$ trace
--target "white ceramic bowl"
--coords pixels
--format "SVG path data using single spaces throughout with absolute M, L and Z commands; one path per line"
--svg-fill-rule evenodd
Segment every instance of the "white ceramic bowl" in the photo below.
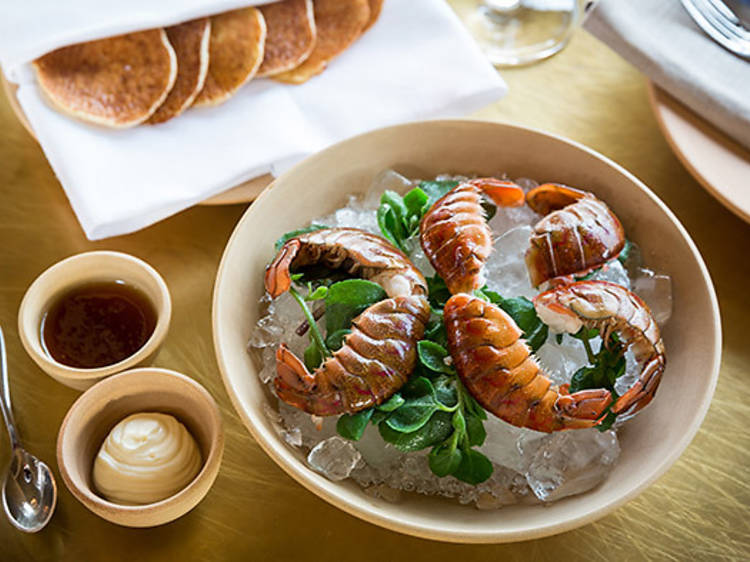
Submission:
M 18 323 L 19 334 L 25 350 L 41 369 L 58 381 L 77 390 L 84 390 L 106 377 L 133 367 L 150 363 L 155 357 L 166 336 L 171 318 L 171 299 L 166 283 L 158 272 L 146 262 L 129 254 L 111 251 L 92 251 L 71 256 L 55 264 L 46 270 L 29 286 L 19 308 Z M 153 304 L 157 318 L 153 333 L 144 345 L 132 355 L 116 363 L 98 368 L 87 369 L 72 367 L 56 361 L 44 350 L 41 333 L 41 323 L 44 315 L 58 296 L 75 287 L 84 283 L 121 280 L 141 290 Z
M 391 127 L 350 139 L 312 156 L 276 180 L 248 210 L 238 224 L 226 248 L 215 285 L 213 309 L 214 342 L 221 373 L 234 406 L 257 441 L 280 466 L 305 487 L 345 511 L 386 528 L 418 536 L 456 542 L 502 542 L 531 539 L 566 531 L 597 519 L 641 493 L 675 462 L 697 432 L 708 408 L 718 377 L 721 348 L 719 309 L 709 274 L 692 240 L 668 208 L 635 177 L 611 161 L 585 147 L 555 136 L 515 126 L 474 121 L 434 121 Z M 663 332 L 668 357 L 667 368 L 655 400 L 620 432 L 621 456 L 605 483 L 592 491 L 548 505 L 517 505 L 494 511 L 480 511 L 448 500 L 412 495 L 398 505 L 367 496 L 353 481 L 332 482 L 307 467 L 304 452 L 286 444 L 263 411 L 263 405 L 276 403 L 257 377 L 257 370 L 245 347 L 259 315 L 258 299 L 263 295 L 263 269 L 272 257 L 274 242 L 280 235 L 344 205 L 349 194 L 362 193 L 378 173 L 390 167 L 409 177 L 431 178 L 440 173 L 493 175 L 505 171 L 509 176 L 559 182 L 591 190 L 607 202 L 623 221 L 628 237 L 640 244 L 647 264 L 673 277 L 674 314 Z

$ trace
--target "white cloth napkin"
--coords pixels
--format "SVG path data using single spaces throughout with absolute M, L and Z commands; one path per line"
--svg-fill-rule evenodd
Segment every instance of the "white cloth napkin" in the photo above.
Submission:
M 219 107 L 193 109 L 162 125 L 137 127 L 121 131 L 92 126 L 58 113 L 40 95 L 28 60 L 57 45 L 40 38 L 44 51 L 29 41 L 23 49 L 3 50 L 7 42 L 0 40 L 0 57 L 11 77 L 19 83 L 18 98 L 89 239 L 98 239 L 127 233 L 144 227 L 248 179 L 270 171 L 281 171 L 300 158 L 351 135 L 404 121 L 465 115 L 503 96 L 508 89 L 445 2 L 432 0 L 387 0 L 379 20 L 367 33 L 335 60 L 323 74 L 300 86 L 283 85 L 269 80 L 253 81 Z M 149 18 L 136 10 L 138 22 L 148 21 L 148 26 L 185 19 L 173 17 L 177 0 L 150 3 Z M 183 0 L 191 9 L 189 17 L 218 12 L 240 2 Z M 110 22 L 105 36 L 136 28 L 124 9 L 117 10 L 118 26 Z M 96 21 L 111 21 L 101 15 L 111 9 L 86 0 L 68 0 L 65 5 L 87 4 L 101 12 Z M 79 37 L 68 26 L 63 35 L 66 43 L 92 38 L 83 27 Z M 0 38 L 4 35 L 7 21 L 0 21 Z
M 637 67 L 658 85 L 730 136 L 750 149 L 750 63 L 731 53 L 715 42 L 698 27 L 678 0 L 601 0 L 584 23 L 586 29 Z

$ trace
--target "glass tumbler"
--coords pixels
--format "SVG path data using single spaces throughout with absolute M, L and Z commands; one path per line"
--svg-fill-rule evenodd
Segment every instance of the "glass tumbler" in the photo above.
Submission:
M 579 19 L 580 8 L 578 0 L 474 0 L 454 3 L 468 28 L 493 64 L 499 66 L 514 66 L 528 64 L 551 56 L 561 50 L 569 39 Z

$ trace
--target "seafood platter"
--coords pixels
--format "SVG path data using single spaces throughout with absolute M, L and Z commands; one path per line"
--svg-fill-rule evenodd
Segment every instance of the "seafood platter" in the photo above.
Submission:
M 389 528 L 425 537 L 466 542 L 500 542 L 553 534 L 592 521 L 638 493 L 668 468 L 690 441 L 708 407 L 718 371 L 719 331 L 713 292 L 700 256 L 676 219 L 640 182 L 606 159 L 578 145 L 526 129 L 489 123 L 450 121 L 405 125 L 364 135 L 325 150 L 278 179 L 247 212 L 227 246 L 214 290 L 214 335 L 220 367 L 233 404 L 259 443 L 286 471 L 318 495 L 349 512 Z M 703 317 L 709 337 L 683 319 Z

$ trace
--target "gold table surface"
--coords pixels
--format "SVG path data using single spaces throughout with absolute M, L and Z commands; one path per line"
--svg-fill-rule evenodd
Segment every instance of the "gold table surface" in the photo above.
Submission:
M 514 122 L 563 135 L 598 150 L 638 176 L 669 205 L 696 241 L 713 277 L 722 310 L 724 349 L 721 375 L 713 403 L 700 432 L 678 462 L 658 482 L 634 500 L 595 523 L 561 535 L 524 543 L 479 546 L 446 544 L 408 537 L 371 525 L 342 512 L 302 488 L 267 457 L 242 425 L 223 387 L 214 357 L 210 320 L 212 287 L 222 250 L 245 205 L 192 208 L 141 232 L 98 242 L 87 242 L 57 181 L 37 144 L 16 120 L 5 98 L 0 100 L 0 319 L 8 340 L 12 397 L 24 445 L 51 465 L 61 486 L 57 510 L 48 528 L 33 536 L 17 532 L 0 516 L 0 560 L 8 560 L 306 560 L 510 560 L 747 559 L 750 555 L 750 431 L 750 340 L 747 315 L 750 311 L 750 228 L 708 195 L 688 174 L 670 150 L 649 107 L 644 76 L 585 32 L 578 31 L 564 52 L 534 67 L 502 71 L 511 89 L 508 97 L 474 114 L 475 118 Z M 26 288 L 42 270 L 70 254 L 97 249 L 126 251 L 147 260 L 163 274 L 173 295 L 174 309 L 172 326 L 156 365 L 184 372 L 200 381 L 220 403 L 227 433 L 223 466 L 212 490 L 197 508 L 177 521 L 159 528 L 136 530 L 115 526 L 88 512 L 61 484 L 55 458 L 56 432 L 66 412 L 79 393 L 56 382 L 39 370 L 23 350 L 17 335 L 17 309 Z M 0 436 L 0 465 L 5 466 L 9 459 L 7 434 Z

